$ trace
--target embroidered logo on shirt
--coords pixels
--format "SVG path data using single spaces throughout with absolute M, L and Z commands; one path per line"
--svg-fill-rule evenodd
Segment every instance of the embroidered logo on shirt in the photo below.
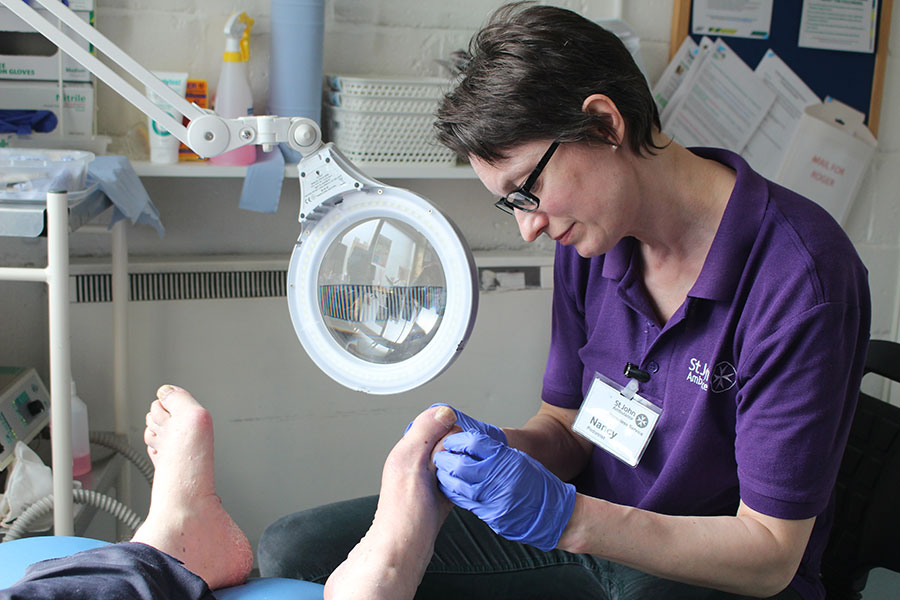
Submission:
M 717 393 L 722 393 L 732 388 L 736 383 L 736 371 L 735 367 L 726 361 L 720 361 L 713 369 L 711 385 L 712 392 Z
M 710 370 L 707 363 L 703 363 L 699 360 L 691 357 L 689 369 L 686 380 L 692 382 L 705 391 L 708 389 L 710 374 Z
M 696 385 L 704 391 L 710 390 L 714 393 L 721 393 L 730 389 L 736 385 L 736 370 L 734 366 L 726 361 L 720 361 L 710 370 L 708 363 L 702 361 L 696 358 L 691 358 L 687 375 L 686 380 Z

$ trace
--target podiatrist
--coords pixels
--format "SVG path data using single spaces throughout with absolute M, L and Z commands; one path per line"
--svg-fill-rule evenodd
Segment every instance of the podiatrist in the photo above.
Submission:
M 870 304 L 866 270 L 840 226 L 818 205 L 761 177 L 738 155 L 722 149 L 684 148 L 661 132 L 658 111 L 643 75 L 618 37 L 573 12 L 555 7 L 517 4 L 501 8 L 471 42 L 467 66 L 436 114 L 439 140 L 465 158 L 529 242 L 545 234 L 556 242 L 550 347 L 537 414 L 521 427 L 502 429 L 456 411 L 462 432 L 447 437 L 434 459 L 440 488 L 456 506 L 435 540 L 434 554 L 419 588 L 420 598 L 508 598 L 723 599 L 767 597 L 783 600 L 823 600 L 819 564 L 831 524 L 833 488 L 855 406 L 869 334 Z M 330 566 L 358 540 L 372 518 L 376 499 L 363 498 L 291 515 L 269 528 L 260 544 L 260 566 L 266 574 L 316 579 L 327 576 Z

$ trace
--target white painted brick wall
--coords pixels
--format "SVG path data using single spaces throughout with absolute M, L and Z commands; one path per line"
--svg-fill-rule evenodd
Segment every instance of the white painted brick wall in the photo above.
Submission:
M 434 76 L 444 74 L 435 61 L 466 45 L 471 35 L 503 1 L 497 0 L 455 0 L 451 2 L 432 0 L 326 0 L 326 35 L 324 45 L 324 68 L 326 72 L 366 74 Z M 238 3 L 201 0 L 182 2 L 163 0 L 151 4 L 137 0 L 98 0 L 95 26 L 150 70 L 188 70 L 192 76 L 207 79 L 213 91 L 218 79 L 224 40 L 221 29 L 233 9 L 245 10 L 255 21 L 251 43 L 250 78 L 258 113 L 265 109 L 268 83 L 267 70 L 270 36 L 269 2 L 262 0 Z M 646 42 L 645 63 L 653 76 L 661 72 L 667 60 L 669 23 L 671 15 L 671 0 L 649 0 L 645 2 L 624 2 L 623 16 Z M 98 100 L 100 108 L 99 127 L 102 133 L 123 137 L 147 119 L 103 85 Z M 614 17 L 617 3 L 610 0 L 564 1 L 557 3 L 596 19 Z

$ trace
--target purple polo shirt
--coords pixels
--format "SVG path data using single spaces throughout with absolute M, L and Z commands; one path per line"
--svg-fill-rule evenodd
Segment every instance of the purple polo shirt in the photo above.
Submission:
M 671 515 L 734 515 L 740 500 L 758 512 L 784 519 L 818 518 L 800 568 L 791 585 L 807 600 L 824 598 L 817 571 L 832 521 L 831 495 L 856 403 L 869 336 L 870 304 L 866 270 L 841 227 L 818 205 L 757 175 L 739 155 L 721 149 L 697 149 L 692 152 L 736 170 L 736 184 L 703 267 L 685 302 L 665 325 L 658 323 L 642 282 L 638 242 L 626 237 L 604 256 L 584 260 L 571 247 L 557 246 L 551 344 L 542 390 L 542 400 L 559 407 L 578 409 L 597 372 L 625 386 L 624 364 L 631 361 L 651 373 L 650 381 L 640 385 L 640 394 L 663 409 L 657 428 L 637 468 L 631 468 L 596 446 L 586 469 L 574 481 L 579 492 L 622 504 Z

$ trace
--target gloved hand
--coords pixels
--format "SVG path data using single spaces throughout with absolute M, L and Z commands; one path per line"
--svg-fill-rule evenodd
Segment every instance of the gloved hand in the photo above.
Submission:
M 438 406 L 447 406 L 455 412 L 457 419 L 456 423 L 463 431 L 476 432 L 482 433 L 502 444 L 507 446 L 507 438 L 503 431 L 498 427 L 475 419 L 460 411 L 444 403 L 435 403 L 429 407 L 429 409 Z M 406 428 L 406 432 L 412 424 L 411 422 Z
M 495 532 L 510 540 L 527 543 L 545 551 L 554 549 L 573 512 L 576 492 L 574 486 L 563 482 L 527 454 L 497 441 L 484 434 L 470 431 L 453 434 L 443 440 L 444 450 L 434 456 L 440 490 L 457 506 L 471 511 L 490 526 Z

